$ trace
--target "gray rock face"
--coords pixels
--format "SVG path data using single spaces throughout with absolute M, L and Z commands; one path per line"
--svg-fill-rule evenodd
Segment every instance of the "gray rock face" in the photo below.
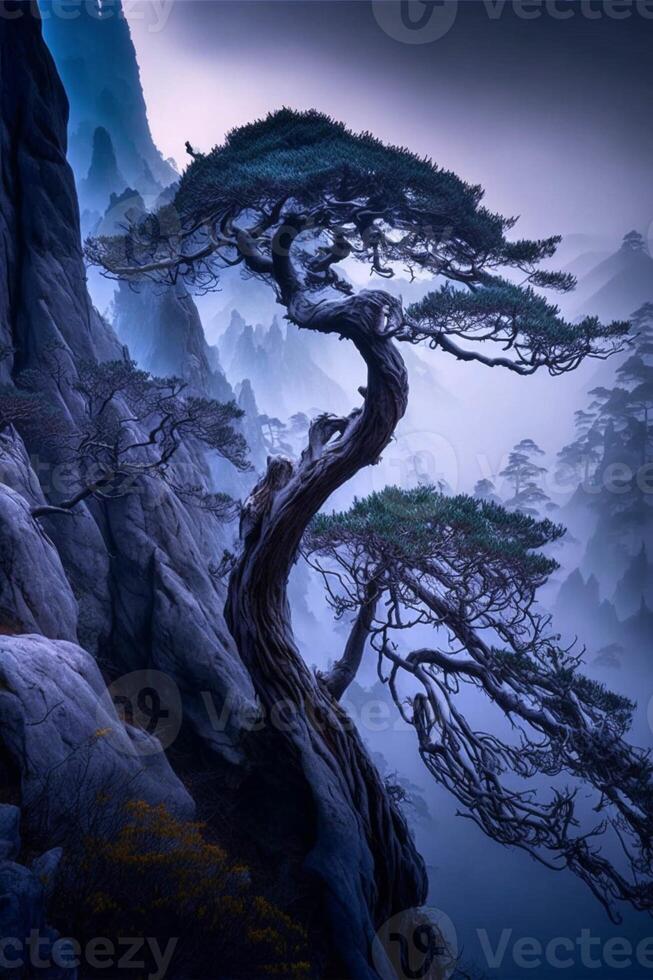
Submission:
M 180 689 L 186 716 L 203 743 L 232 764 L 242 762 L 244 757 L 239 745 L 243 713 L 250 715 L 254 712 L 255 698 L 249 677 L 242 667 L 222 617 L 222 597 L 217 594 L 210 583 L 200 582 L 203 596 L 200 601 L 190 582 L 183 579 L 171 564 L 159 554 L 154 558 L 153 581 L 153 625 L 152 646 L 157 667 L 170 676 L 175 676 Z
M 44 503 L 45 499 L 37 476 L 32 467 L 32 462 L 22 439 L 14 427 L 10 425 L 0 432 L 0 482 L 15 491 L 31 505 L 36 505 Z
M 0 527 L 0 631 L 12 633 L 37 632 L 54 639 L 77 640 L 77 603 L 68 582 L 57 550 L 40 525 L 30 515 L 31 506 L 44 500 L 21 439 L 12 428 L 0 434 Z
M 61 516 L 44 519 L 40 522 L 55 545 L 78 607 L 77 640 L 86 649 L 100 658 L 109 645 L 113 622 L 113 604 L 111 578 L 111 562 L 106 543 L 96 519 L 86 505 L 80 505 L 71 517 Z
M 56 964 L 65 962 L 58 956 L 50 956 L 54 952 L 64 952 L 64 942 L 46 922 L 46 906 L 56 887 L 59 866 L 63 853 L 61 848 L 52 849 L 34 860 L 30 869 L 18 863 L 20 844 L 19 828 L 20 811 L 17 807 L 2 805 L 0 809 L 0 939 L 10 942 L 3 945 L 0 963 L 0 976 L 15 978 L 33 976 L 36 964 L 32 963 L 34 947 L 30 947 L 30 938 L 37 936 L 40 942 L 41 962 L 50 964 L 40 968 L 37 975 L 47 980 L 74 980 L 78 972 L 73 968 L 69 969 Z
M 0 933 L 3 938 L 25 939 L 32 924 L 37 923 L 37 927 L 42 924 L 42 912 L 43 896 L 37 880 L 26 868 L 11 861 L 2 861 L 0 865 Z
M 40 37 L 39 21 L 23 6 L 20 17 L 0 24 L 0 267 L 0 383 L 9 384 L 29 372 L 40 393 L 71 420 L 77 419 L 82 407 L 80 398 L 70 381 L 80 360 L 104 359 L 121 356 L 121 346 L 89 302 L 80 238 L 78 209 L 73 176 L 66 159 L 67 100 L 51 58 Z M 88 623 L 84 637 L 97 644 L 100 638 L 110 633 L 106 548 L 94 524 L 88 520 L 75 535 L 76 548 L 70 548 L 70 528 L 51 521 L 47 526 L 80 603 L 83 623 Z M 57 456 L 40 452 L 45 490 Z M 51 622 L 46 631 L 51 635 L 74 638 L 74 634 L 56 629 Z M 37 619 L 25 628 L 46 630 Z M 9 484 L 22 493 L 28 489 Z
M 18 807 L 8 804 L 0 805 L 0 860 L 4 860 L 9 859 L 13 860 L 18 856 L 20 849 L 20 811 Z
M 233 763 L 238 757 L 238 712 L 229 712 L 226 725 L 219 731 L 211 717 L 213 709 L 220 713 L 225 702 L 254 704 L 254 693 L 250 678 L 242 665 L 223 619 L 224 589 L 213 580 L 208 570 L 210 561 L 220 556 L 218 530 L 212 517 L 183 503 L 161 481 L 142 481 L 142 493 L 131 494 L 113 502 L 107 513 L 108 530 L 114 542 L 112 567 L 116 582 L 120 585 L 121 602 L 115 607 L 114 642 L 122 657 L 121 668 L 134 671 L 147 664 L 167 674 L 179 687 L 184 707 L 184 718 L 207 745 Z
M 163 291 L 148 284 L 141 284 L 136 289 L 122 283 L 114 299 L 114 325 L 121 341 L 129 347 L 130 353 L 140 366 L 154 374 L 162 376 L 172 375 L 181 376 L 201 393 L 228 402 L 235 396 L 219 365 L 217 350 L 208 347 L 196 305 L 182 283 Z
M 24 16 L 4 23 L 0 33 L 0 187 L 0 347 L 6 354 L 0 361 L 0 381 L 9 381 L 25 368 L 43 372 L 43 383 L 54 400 L 78 404 L 74 392 L 61 393 L 51 375 L 47 359 L 55 345 L 70 368 L 80 359 L 119 356 L 117 342 L 91 305 L 86 290 L 79 229 L 79 216 L 73 176 L 66 159 L 67 100 L 48 51 L 41 42 L 38 59 L 34 57 L 36 40 L 41 30 L 37 20 L 24 7 Z
M 120 721 L 95 661 L 82 648 L 67 642 L 50 640 L 34 635 L 0 638 L 0 728 L 4 750 L 20 774 L 24 814 L 29 826 L 53 844 L 70 839 L 71 832 L 88 832 L 115 823 L 127 800 L 144 800 L 152 805 L 162 803 L 181 820 L 193 818 L 194 804 L 170 767 L 157 739 Z
M 59 868 L 63 855 L 63 850 L 60 846 L 49 850 L 41 855 L 32 862 L 31 867 L 32 873 L 37 877 L 43 888 L 46 900 L 50 900 L 54 894 L 56 888 Z

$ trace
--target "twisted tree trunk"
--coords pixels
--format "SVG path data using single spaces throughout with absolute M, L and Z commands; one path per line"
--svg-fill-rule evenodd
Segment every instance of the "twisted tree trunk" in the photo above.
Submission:
M 287 305 L 292 319 L 299 325 L 324 332 L 336 332 L 353 342 L 366 362 L 369 375 L 362 408 L 339 420 L 324 415 L 311 426 L 308 446 L 298 464 L 271 459 L 268 471 L 247 502 L 242 523 L 243 552 L 231 578 L 226 611 L 227 621 L 265 709 L 283 704 L 286 709 L 282 737 L 287 755 L 282 764 L 299 768 L 314 801 L 314 842 L 304 865 L 322 880 L 332 931 L 332 939 L 353 980 L 370 980 L 379 976 L 370 959 L 371 942 L 377 926 L 398 911 L 424 903 L 427 877 L 402 815 L 397 811 L 350 720 L 305 664 L 296 647 L 291 628 L 287 596 L 287 580 L 306 527 L 332 493 L 365 466 L 378 461 L 407 405 L 407 379 L 404 364 L 388 332 L 388 319 L 398 314 L 398 302 L 382 292 L 365 292 L 344 301 L 314 305 L 298 290 L 290 290 Z

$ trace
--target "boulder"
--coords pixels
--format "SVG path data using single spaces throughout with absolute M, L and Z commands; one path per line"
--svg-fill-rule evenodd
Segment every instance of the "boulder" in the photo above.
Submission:
M 80 835 L 114 830 L 129 800 L 143 800 L 152 805 L 162 804 L 179 819 L 193 819 L 194 804 L 180 781 L 175 776 L 157 739 L 120 720 L 93 657 L 74 644 L 33 635 L 0 637 L 0 747 L 20 773 L 23 811 L 29 832 L 51 845 L 67 843 Z
M 0 938 L 4 939 L 3 951 L 3 962 L 0 966 L 0 976 L 9 980 L 38 976 L 40 980 L 76 980 L 77 968 L 58 965 L 66 962 L 63 956 L 66 941 L 60 939 L 58 933 L 46 924 L 46 892 L 36 872 L 11 861 L 0 861 Z

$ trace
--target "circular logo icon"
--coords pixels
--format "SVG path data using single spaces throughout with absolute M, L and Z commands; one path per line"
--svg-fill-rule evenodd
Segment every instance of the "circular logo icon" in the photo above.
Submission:
M 418 44 L 433 43 L 446 35 L 455 23 L 458 10 L 458 0 L 373 0 L 372 6 L 375 18 L 382 30 L 393 39 L 408 44 Z
M 155 670 L 143 670 L 129 673 L 118 678 L 107 688 L 98 705 L 98 717 L 108 710 L 110 714 L 115 710 L 122 722 L 144 732 L 151 737 L 132 741 L 131 750 L 142 755 L 154 754 L 169 747 L 175 740 L 181 727 L 183 711 L 180 693 L 176 683 L 165 673 Z M 112 737 L 110 731 L 106 737 Z
M 384 924 L 375 936 L 372 950 L 374 965 L 381 976 L 390 980 L 446 980 L 454 973 L 457 965 L 458 947 L 456 931 L 451 919 L 442 911 L 432 906 L 409 909 L 393 917 Z
M 431 486 L 444 492 L 455 493 L 459 480 L 458 460 L 454 447 L 446 437 L 439 433 L 427 430 L 400 430 L 383 452 L 380 463 L 370 469 L 374 490 L 381 491 L 385 485 L 395 485 L 405 489 L 410 489 L 420 486 Z

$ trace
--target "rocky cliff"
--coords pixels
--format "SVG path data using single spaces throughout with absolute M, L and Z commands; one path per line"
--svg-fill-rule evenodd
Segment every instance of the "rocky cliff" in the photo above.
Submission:
M 40 403 L 65 426 L 84 426 L 84 406 L 76 383 L 79 364 L 122 357 L 122 345 L 91 305 L 87 294 L 73 175 L 66 160 L 67 100 L 33 12 L 21 4 L 18 19 L 0 22 L 0 170 L 0 343 L 4 417 L 0 418 L 0 632 L 6 635 L 0 651 L 0 756 L 21 801 L 38 810 L 30 780 L 45 781 L 49 773 L 106 725 L 99 723 L 90 702 L 100 694 L 103 681 L 90 655 L 97 657 L 107 679 L 124 670 L 164 671 L 181 693 L 180 727 L 214 759 L 213 766 L 234 765 L 241 758 L 234 718 L 217 730 L 206 708 L 206 700 L 219 712 L 227 697 L 242 704 L 253 699 L 249 678 L 239 662 L 222 619 L 223 590 L 208 568 L 224 547 L 225 531 L 211 516 L 192 507 L 159 479 L 143 478 L 131 493 L 112 501 L 91 500 L 69 515 L 35 520 L 31 508 L 61 497 L 58 480 L 71 478 L 58 455 L 58 439 L 44 439 L 39 427 L 16 429 L 8 423 L 6 409 L 17 398 L 29 399 L 36 385 Z M 156 801 L 164 784 L 170 789 L 166 796 L 190 801 L 159 748 L 157 769 L 142 794 Z M 202 479 L 208 474 L 208 462 L 193 449 L 184 449 L 180 463 Z M 70 785 L 58 778 L 48 796 L 48 807 L 70 804 Z M 25 733 L 44 739 L 38 751 L 31 750 Z M 97 757 L 105 757 L 104 743 L 98 739 Z
M 114 300 L 114 327 L 122 342 L 126 344 L 135 360 L 149 371 L 158 375 L 178 374 L 199 391 L 222 400 L 233 399 L 234 393 L 221 368 L 217 349 L 207 344 L 197 307 L 181 282 L 175 287 L 164 289 L 142 284 L 133 289 L 122 283 Z

